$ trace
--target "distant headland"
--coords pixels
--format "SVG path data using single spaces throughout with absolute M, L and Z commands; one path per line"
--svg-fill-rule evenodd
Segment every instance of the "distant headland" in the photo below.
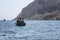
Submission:
M 21 12 L 18 16 L 22 16 L 24 19 L 31 20 L 60 20 L 60 0 L 36 0 L 34 1 L 24 8 L 23 8 Z M 17 19 L 17 18 L 18 17 L 14 18 Z

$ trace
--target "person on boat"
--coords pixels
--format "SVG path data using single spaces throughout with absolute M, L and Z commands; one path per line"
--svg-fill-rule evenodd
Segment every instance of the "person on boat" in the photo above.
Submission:
M 18 18 L 19 21 L 23 21 L 23 19 L 20 15 Z

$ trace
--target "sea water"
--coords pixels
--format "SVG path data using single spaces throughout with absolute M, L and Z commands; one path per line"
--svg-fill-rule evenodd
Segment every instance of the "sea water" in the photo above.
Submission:
M 60 21 L 58 20 L 52 20 L 54 21 L 50 20 L 45 21 L 43 20 L 44 21 L 40 20 L 42 21 L 30 20 L 25 20 L 26 26 L 16 26 L 15 22 L 16 24 L 16 21 L 14 20 L 12 21 L 0 21 L 0 40 L 60 40 Z

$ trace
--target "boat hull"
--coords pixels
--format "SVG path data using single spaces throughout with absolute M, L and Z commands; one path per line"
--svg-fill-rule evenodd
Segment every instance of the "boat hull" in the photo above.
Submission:
M 25 26 L 26 25 L 24 21 L 17 21 L 16 24 L 18 26 Z

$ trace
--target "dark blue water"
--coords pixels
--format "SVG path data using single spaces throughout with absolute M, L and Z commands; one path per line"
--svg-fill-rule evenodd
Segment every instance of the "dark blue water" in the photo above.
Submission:
M 15 25 L 16 21 L 0 21 L 0 40 L 60 40 L 60 21 L 51 21 L 53 20 L 45 21 L 33 21 L 35 20 L 31 21 L 33 20 L 28 21 L 30 20 L 25 20 L 26 26 L 17 26 Z

